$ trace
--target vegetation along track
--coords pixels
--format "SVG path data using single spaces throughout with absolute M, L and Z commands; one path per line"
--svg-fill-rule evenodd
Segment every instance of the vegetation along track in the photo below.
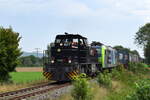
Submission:
M 14 91 L 3 93 L 0 94 L 0 100 L 19 100 L 27 98 L 41 94 L 43 94 L 53 90 L 65 87 L 70 85 L 70 83 L 60 83 L 62 84 L 55 82 L 51 83 L 48 83 L 42 84 L 38 86 L 27 88 L 15 91 Z

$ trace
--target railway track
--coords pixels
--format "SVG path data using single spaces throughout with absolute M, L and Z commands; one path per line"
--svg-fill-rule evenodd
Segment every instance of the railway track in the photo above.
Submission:
M 55 82 L 51 83 L 46 83 L 41 85 L 28 88 L 23 89 L 15 91 L 14 91 L 3 93 L 0 94 L 0 100 L 20 100 L 32 97 L 33 96 L 40 95 L 56 89 L 59 89 L 70 85 L 70 83 L 59 84 Z

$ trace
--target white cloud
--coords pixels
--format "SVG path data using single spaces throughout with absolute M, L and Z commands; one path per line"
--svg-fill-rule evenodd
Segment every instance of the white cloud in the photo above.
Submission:
M 82 15 L 90 13 L 91 9 L 90 11 L 90 7 L 89 9 L 88 6 L 86 4 L 79 2 L 71 0 L 67 0 L 59 1 L 61 0 L 56 1 L 56 0 L 55 1 L 53 4 L 54 7 L 57 7 L 53 10 L 55 11 L 62 14 L 62 15 L 71 16 L 82 16 Z
M 10 12 L 12 14 L 30 14 L 39 12 L 47 14 L 54 14 L 68 16 L 77 16 L 84 15 L 90 13 L 90 9 L 88 8 L 86 4 L 73 0 L 48 0 L 50 1 L 42 0 L 10 0 L 12 1 L 6 0 L 0 0 L 0 10 L 1 8 L 0 12 Z
M 145 16 L 144 21 L 145 23 L 150 22 L 150 16 L 146 17 Z
M 112 16 L 121 16 L 136 15 L 143 16 L 141 17 L 146 16 L 146 17 L 150 16 L 150 0 L 103 0 L 96 0 L 88 1 L 88 3 L 82 2 L 84 1 L 70 0 L 0 0 L 0 12 L 6 12 L 11 15 L 20 15 L 18 14 L 24 15 L 28 15 L 36 13 L 36 14 L 39 13 L 47 15 L 62 16 L 73 16 L 77 17 L 88 16 L 98 16 L 98 17 L 107 15 Z M 97 5 L 96 9 L 93 9 L 90 2 L 95 3 L 96 7 Z M 104 5 L 107 7 L 100 7 Z
M 143 16 L 150 16 L 150 10 L 135 10 L 134 9 L 133 14 Z

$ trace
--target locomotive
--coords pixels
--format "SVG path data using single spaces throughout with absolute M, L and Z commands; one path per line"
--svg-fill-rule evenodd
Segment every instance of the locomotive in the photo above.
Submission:
M 43 74 L 46 78 L 50 80 L 61 81 L 69 81 L 75 79 L 80 73 L 84 73 L 89 76 L 91 76 L 95 75 L 105 69 L 111 69 L 115 67 L 119 64 L 122 63 L 122 64 L 126 64 L 130 61 L 136 56 L 135 62 L 138 61 L 138 56 L 134 55 L 132 55 L 123 51 L 118 51 L 111 47 L 103 44 L 97 45 L 88 45 L 88 41 L 87 38 L 82 36 L 78 34 L 72 34 L 64 33 L 66 34 L 58 35 L 56 36 L 55 41 L 54 43 L 51 43 L 47 50 L 44 53 L 44 61 Z

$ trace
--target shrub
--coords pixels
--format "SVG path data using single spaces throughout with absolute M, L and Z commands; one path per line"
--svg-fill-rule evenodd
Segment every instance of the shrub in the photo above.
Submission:
M 102 73 L 101 72 L 98 76 L 97 81 L 99 84 L 99 86 L 103 86 L 106 87 L 111 88 L 112 86 L 111 74 L 106 72 Z
M 137 68 L 137 67 L 136 63 L 130 62 L 128 65 L 128 70 L 134 72 L 136 72 Z
M 122 64 L 121 64 L 117 66 L 116 69 L 118 71 L 123 72 L 125 70 L 125 66 Z
M 119 80 L 123 77 L 121 77 L 123 73 L 124 74 L 126 70 L 122 64 L 120 66 L 119 64 L 116 68 L 112 70 L 111 75 L 113 79 L 115 79 Z
M 127 97 L 127 100 L 150 100 L 150 79 L 145 79 L 147 80 L 143 80 L 139 82 L 138 81 L 135 85 L 136 87 L 136 91 Z
M 18 59 L 18 57 L 22 54 L 20 49 L 19 46 L 19 42 L 21 38 L 19 35 L 19 33 L 12 31 L 14 30 L 10 27 L 11 28 L 6 28 L 0 27 L 0 82 L 2 83 L 9 82 L 11 77 L 10 78 L 9 72 L 11 72 L 15 71 L 15 69 L 17 66 L 19 62 Z
M 92 90 L 88 81 L 85 77 L 86 76 L 81 74 L 78 78 L 77 77 L 75 81 L 74 79 L 73 85 L 74 87 L 71 94 L 74 100 L 92 100 L 92 96 L 93 97 L 91 90 L 92 92 Z
M 120 80 L 121 74 L 121 72 L 115 69 L 114 68 L 111 74 L 111 77 L 116 80 Z
M 145 68 L 145 64 L 143 63 L 136 63 L 132 62 L 128 64 L 128 70 L 133 72 L 136 73 L 144 73 L 148 71 L 149 70 Z

